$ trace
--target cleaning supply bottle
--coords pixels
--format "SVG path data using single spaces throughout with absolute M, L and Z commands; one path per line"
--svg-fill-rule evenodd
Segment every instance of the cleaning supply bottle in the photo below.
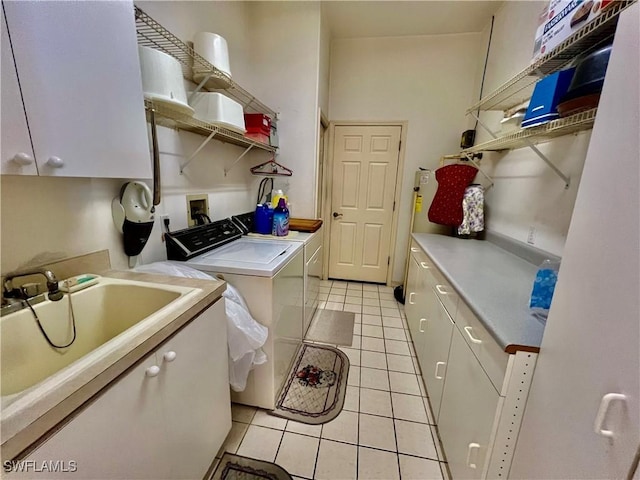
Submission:
M 262 204 L 257 204 L 255 215 L 255 220 L 254 225 L 256 233 L 269 235 L 272 231 L 272 214 L 267 204 L 266 203 Z
M 283 192 L 283 190 L 279 189 L 273 191 L 272 201 L 271 203 L 274 209 L 275 208 L 279 205 L 279 200 L 280 198 L 284 198 L 286 204 L 288 202 L 288 198 L 287 197 Z
M 288 235 L 289 231 L 289 211 L 286 205 L 285 199 L 281 197 L 278 201 L 278 206 L 274 209 L 273 222 L 272 235 L 277 236 L 284 236 Z
M 560 266 L 560 262 L 548 259 L 545 259 L 538 269 L 534 282 L 529 305 L 531 313 L 539 320 L 545 323 L 550 308 L 557 279 L 558 271 Z

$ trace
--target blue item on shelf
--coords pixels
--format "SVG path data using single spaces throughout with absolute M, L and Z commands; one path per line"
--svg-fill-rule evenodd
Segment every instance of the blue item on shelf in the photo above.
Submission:
M 566 93 L 572 80 L 575 69 L 570 67 L 570 69 L 559 71 L 545 77 L 537 82 L 524 118 L 522 122 L 522 128 L 530 127 L 540 125 L 546 123 L 559 117 L 557 110 L 557 106 L 560 100 Z

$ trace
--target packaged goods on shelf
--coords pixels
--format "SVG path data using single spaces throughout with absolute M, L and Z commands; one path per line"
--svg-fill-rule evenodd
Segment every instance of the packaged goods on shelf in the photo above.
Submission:
M 570 36 L 581 29 L 599 15 L 605 8 L 611 4 L 613 0 L 550 0 L 541 13 L 539 26 L 537 30 L 534 46 L 533 61 L 550 52 Z

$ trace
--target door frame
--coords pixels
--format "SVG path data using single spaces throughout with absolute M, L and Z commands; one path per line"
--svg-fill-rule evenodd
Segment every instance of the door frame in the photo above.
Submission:
M 390 258 L 386 281 L 386 285 L 391 285 L 395 259 L 400 201 L 404 168 L 404 162 L 406 147 L 406 138 L 408 127 L 408 121 L 329 121 L 328 143 L 325 153 L 326 158 L 324 174 L 326 187 L 324 193 L 322 216 L 325 220 L 324 225 L 323 243 L 325 247 L 323 262 L 323 278 L 328 279 L 330 250 L 330 239 L 332 222 L 331 209 L 333 187 L 332 182 L 326 180 L 329 175 L 333 176 L 335 128 L 342 126 L 397 126 L 401 128 L 399 153 L 394 196 L 395 207 L 392 213 L 391 233 L 389 254 Z

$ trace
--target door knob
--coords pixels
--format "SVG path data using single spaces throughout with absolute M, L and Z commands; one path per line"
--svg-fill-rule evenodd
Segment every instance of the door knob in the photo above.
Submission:
M 333 217 L 336 218 L 340 218 L 344 215 L 343 214 L 335 212 L 333 212 Z

